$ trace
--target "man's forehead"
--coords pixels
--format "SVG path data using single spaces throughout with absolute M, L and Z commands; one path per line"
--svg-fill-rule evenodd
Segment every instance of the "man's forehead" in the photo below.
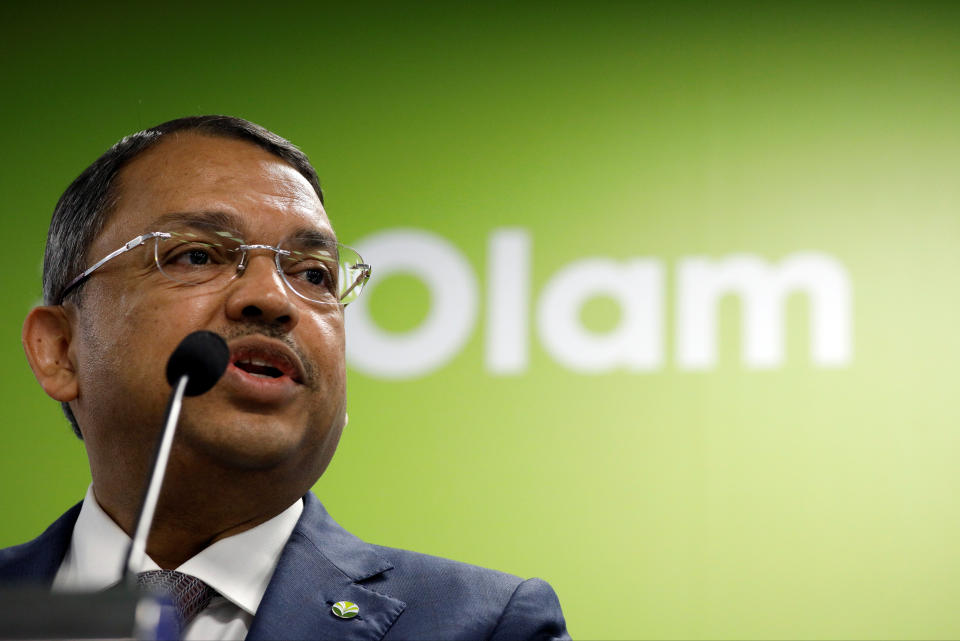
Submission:
M 185 133 L 159 143 L 136 158 L 120 172 L 118 184 L 118 203 L 112 223 L 139 233 L 159 230 L 156 226 L 168 222 L 201 221 L 248 235 L 260 236 L 267 232 L 286 235 L 304 230 L 311 230 L 333 237 L 333 231 L 319 198 L 309 181 L 286 161 L 247 141 L 189 133 Z

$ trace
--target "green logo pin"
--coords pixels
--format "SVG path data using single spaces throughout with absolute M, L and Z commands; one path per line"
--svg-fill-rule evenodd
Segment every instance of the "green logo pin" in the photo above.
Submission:
M 347 601 L 339 601 L 332 606 L 332 613 L 340 618 L 348 619 L 356 616 L 359 612 L 359 607 L 354 603 Z

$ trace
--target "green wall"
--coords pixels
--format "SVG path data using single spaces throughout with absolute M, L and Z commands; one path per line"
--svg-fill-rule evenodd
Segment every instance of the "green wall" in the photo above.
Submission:
M 338 454 L 315 490 L 339 522 L 365 539 L 546 579 L 557 589 L 575 638 L 955 638 L 960 635 L 960 519 L 956 382 L 960 357 L 960 180 L 960 6 L 923 3 L 681 3 L 288 5 L 284 3 L 83 8 L 36 3 L 4 13 L 0 34 L 3 134 L 0 350 L 4 436 L 0 457 L 0 546 L 31 538 L 82 495 L 89 479 L 82 446 L 32 378 L 18 342 L 22 317 L 38 298 L 44 232 L 57 197 L 82 168 L 124 134 L 180 115 L 219 112 L 247 117 L 295 141 L 312 157 L 327 192 L 328 210 L 342 240 L 365 248 L 405 230 L 454 262 L 460 300 L 437 292 L 402 266 L 376 271 L 394 259 L 382 247 L 368 256 L 376 270 L 351 332 L 350 421 Z M 426 345 L 449 341 L 434 362 L 371 360 L 368 338 L 408 347 L 437 309 L 459 307 L 462 316 L 426 335 Z M 504 237 L 523 240 L 516 259 L 491 259 Z

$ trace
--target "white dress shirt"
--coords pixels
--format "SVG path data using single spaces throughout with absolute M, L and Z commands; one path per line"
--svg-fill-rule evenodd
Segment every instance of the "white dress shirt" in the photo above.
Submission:
M 187 641 L 244 639 L 284 547 L 303 510 L 303 500 L 298 500 L 283 512 L 258 526 L 215 542 L 175 569 L 203 581 L 218 593 L 187 627 L 183 638 Z M 72 535 L 70 546 L 53 582 L 53 591 L 88 590 L 102 590 L 119 582 L 123 575 L 123 564 L 130 538 L 103 510 L 97 502 L 91 485 L 88 489 Z M 138 572 L 161 569 L 152 559 L 146 557 Z

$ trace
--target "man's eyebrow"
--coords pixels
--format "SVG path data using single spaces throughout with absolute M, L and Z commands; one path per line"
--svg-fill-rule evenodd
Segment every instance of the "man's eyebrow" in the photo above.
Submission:
M 309 245 L 322 246 L 336 245 L 337 239 L 332 233 L 316 229 L 301 228 L 292 236 L 299 241 L 304 242 Z
M 172 224 L 212 228 L 236 233 L 239 237 L 243 237 L 242 230 L 241 218 L 229 212 L 215 210 L 205 211 L 175 212 L 164 214 L 153 220 L 144 231 L 165 231 L 164 227 Z M 336 236 L 330 232 L 314 228 L 300 228 L 294 232 L 291 237 L 312 246 L 328 246 L 337 244 Z
M 210 227 L 240 233 L 240 218 L 228 212 L 214 210 L 210 211 L 173 212 L 162 215 L 152 221 L 146 231 L 166 231 L 161 227 L 172 224 L 205 227 Z

